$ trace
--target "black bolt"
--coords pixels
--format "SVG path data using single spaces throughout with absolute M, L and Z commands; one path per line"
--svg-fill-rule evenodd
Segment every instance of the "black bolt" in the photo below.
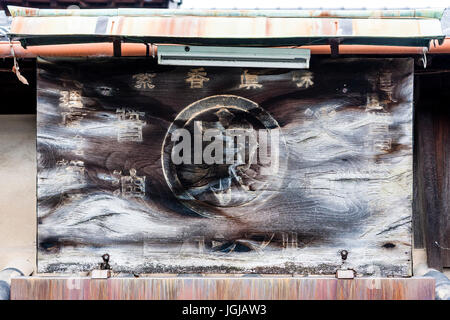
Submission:
M 110 270 L 111 268 L 109 264 L 110 255 L 106 253 L 107 254 L 102 255 L 103 263 L 100 264 L 100 269 L 103 270 Z

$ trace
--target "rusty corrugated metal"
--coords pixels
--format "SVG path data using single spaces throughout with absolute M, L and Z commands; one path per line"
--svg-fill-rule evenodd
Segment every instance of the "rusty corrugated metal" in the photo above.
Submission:
M 114 17 L 94 16 L 36 17 L 25 17 L 19 16 L 14 18 L 11 27 L 11 33 L 18 35 L 89 35 L 145 37 L 202 38 L 279 38 L 312 37 L 399 37 L 405 38 L 424 37 L 441 37 L 442 33 L 440 21 L 436 19 L 371 19 L 307 18 L 246 18 L 224 17 L 171 17 L 130 17 L 124 16 Z
M 245 45 L 270 46 L 321 44 L 328 43 L 330 38 L 337 38 L 343 44 L 355 44 L 427 46 L 431 39 L 443 40 L 441 24 L 438 18 L 442 16 L 443 10 L 429 11 L 406 10 L 402 11 L 338 11 L 334 12 L 297 10 L 202 10 L 198 11 L 174 10 L 118 9 L 92 10 L 43 10 L 31 8 L 10 7 L 14 17 L 11 28 L 12 37 L 21 41 L 23 45 L 55 44 L 66 43 L 101 42 L 111 37 L 119 37 L 124 42 L 141 42 L 220 45 Z
M 424 18 L 441 19 L 445 8 L 410 9 L 396 10 L 311 10 L 304 9 L 284 10 L 232 10 L 222 9 L 218 10 L 202 9 L 151 9 L 129 8 L 103 9 L 43 9 L 13 6 L 7 6 L 12 16 L 37 16 L 41 17 L 58 16 L 186 16 L 219 17 L 267 17 L 290 18 L 372 18 Z
M 11 288 L 11 300 L 47 300 L 51 299 L 64 300 L 90 299 L 111 300 L 124 299 L 143 300 L 254 300 L 360 300 L 368 299 L 381 300 L 434 300 L 435 281 L 433 278 L 358 278 L 351 280 L 340 280 L 333 278 L 269 277 L 252 278 L 222 277 L 189 277 L 185 278 L 177 277 L 114 278 L 100 280 L 87 278 L 49 277 L 22 277 L 12 279 Z

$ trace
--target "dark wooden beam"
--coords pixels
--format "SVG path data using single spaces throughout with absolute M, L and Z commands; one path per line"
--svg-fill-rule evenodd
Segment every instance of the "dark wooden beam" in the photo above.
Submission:
M 441 213 L 441 202 L 439 188 L 438 189 L 435 141 L 433 114 L 429 108 L 422 107 L 417 114 L 416 126 L 418 131 L 416 155 L 417 159 L 417 170 L 416 175 L 418 192 L 416 200 L 417 204 L 416 209 L 420 211 L 420 216 L 422 216 L 424 221 L 425 237 L 425 246 L 427 250 L 427 262 L 429 266 L 442 271 L 442 263 L 439 249 L 435 244 L 436 241 L 440 241 L 439 232 L 439 220 Z
M 435 57 L 433 60 L 432 69 L 416 69 L 415 108 L 415 174 L 414 207 L 414 239 L 416 248 L 426 247 L 429 266 L 440 270 L 444 267 L 450 266 L 450 225 L 449 221 L 450 217 L 450 113 L 448 106 L 450 83 L 450 72 L 438 72 L 450 69 L 450 59 L 446 57 Z M 425 243 L 420 243 L 423 237 Z

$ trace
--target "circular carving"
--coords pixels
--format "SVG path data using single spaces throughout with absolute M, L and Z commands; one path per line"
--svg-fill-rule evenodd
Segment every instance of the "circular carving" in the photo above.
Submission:
M 243 207 L 252 204 L 256 205 L 268 199 L 280 186 L 286 167 L 287 157 L 286 146 L 277 121 L 253 101 L 235 95 L 216 95 L 194 102 L 179 113 L 169 128 L 162 147 L 162 165 L 165 178 L 174 195 L 187 207 L 203 216 L 234 215 L 241 213 Z

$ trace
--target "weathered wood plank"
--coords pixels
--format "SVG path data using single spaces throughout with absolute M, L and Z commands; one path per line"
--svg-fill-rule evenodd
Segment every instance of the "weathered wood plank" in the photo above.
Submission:
M 184 278 L 176 277 L 113 278 L 105 280 L 94 280 L 89 278 L 31 277 L 13 278 L 11 284 L 11 300 L 79 300 L 83 299 L 102 300 L 117 300 L 121 299 L 142 300 L 311 300 L 434 300 L 435 280 L 431 278 L 357 278 L 353 280 L 340 280 L 333 278 L 272 277 L 268 276 L 263 278 L 221 277 Z
M 429 101 L 424 101 L 418 106 L 416 119 L 417 127 L 417 170 L 416 175 L 418 183 L 416 206 L 421 212 L 420 216 L 424 217 L 425 239 L 425 243 L 427 251 L 427 263 L 431 267 L 441 270 L 443 266 L 450 265 L 449 254 L 450 233 L 448 229 L 449 224 L 450 212 L 449 204 L 450 200 L 450 113 L 438 102 Z
M 441 212 L 440 207 L 440 198 L 437 186 L 437 180 L 436 163 L 434 143 L 434 138 L 432 115 L 430 112 L 421 112 L 420 116 L 417 120 L 417 128 L 420 133 L 418 137 L 417 153 L 418 171 L 417 170 L 418 189 L 417 200 L 419 204 L 418 209 L 422 211 L 422 215 L 424 218 L 424 224 L 426 239 L 425 244 L 427 251 L 427 262 L 429 266 L 442 271 L 442 264 L 440 256 L 440 250 L 433 242 L 440 241 L 438 220 Z
M 436 119 L 435 129 L 436 145 L 436 164 L 438 180 L 438 190 L 440 191 L 442 208 L 438 219 L 438 236 L 439 238 L 437 246 L 439 247 L 443 267 L 450 266 L 450 111 L 446 108 L 444 108 L 434 116 L 438 119 Z
M 38 186 L 39 244 L 38 269 L 42 272 L 69 272 L 93 269 L 100 261 L 100 256 L 107 251 L 111 256 L 111 265 L 116 271 L 133 272 L 305 273 L 332 274 L 341 264 L 340 250 L 347 249 L 350 253 L 346 264 L 362 275 L 407 276 L 411 274 L 412 128 L 412 61 L 408 59 L 358 59 L 320 60 L 313 64 L 310 71 L 227 68 L 210 68 L 204 69 L 158 66 L 145 59 L 98 59 L 94 60 L 40 60 L 38 75 Z M 277 170 L 260 164 L 233 167 L 218 165 L 174 165 L 170 163 L 172 146 L 169 138 L 174 127 L 194 130 L 191 125 L 194 120 L 216 128 L 255 128 L 280 133 L 281 141 L 277 146 Z
M 425 70 L 419 68 L 415 73 L 416 82 L 415 91 L 415 135 L 414 145 L 416 149 L 414 153 L 416 158 L 415 176 L 416 186 L 414 201 L 416 219 L 415 224 L 421 233 L 414 231 L 415 241 L 418 236 L 423 237 L 423 242 L 427 248 L 428 264 L 435 268 L 450 267 L 450 198 L 449 194 L 450 168 L 450 147 L 449 143 L 450 131 L 450 113 L 448 107 L 448 101 L 450 97 L 450 74 L 441 70 L 447 70 L 450 66 L 450 58 L 442 56 L 433 59 L 433 67 Z M 422 180 L 421 186 L 417 183 Z
M 414 138 L 413 147 L 413 183 L 412 224 L 413 247 L 416 249 L 421 249 L 425 248 L 425 233 L 424 224 L 425 226 L 424 218 L 425 220 L 424 211 L 422 205 L 422 200 L 423 195 L 420 189 L 422 185 L 419 172 L 419 159 L 418 155 L 419 149 L 419 143 L 418 139 L 419 137 L 418 122 L 420 117 L 420 113 L 419 109 L 421 96 L 421 82 L 420 77 L 416 76 L 414 78 L 414 115 L 413 119 L 414 123 L 413 128 L 413 140 Z

